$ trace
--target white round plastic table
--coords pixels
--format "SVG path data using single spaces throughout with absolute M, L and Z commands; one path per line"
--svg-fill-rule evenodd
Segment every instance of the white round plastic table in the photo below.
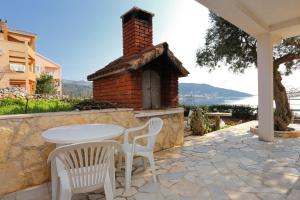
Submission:
M 72 125 L 53 128 L 49 129 L 42 134 L 42 138 L 46 141 L 50 143 L 54 143 L 58 146 L 67 144 L 87 142 L 107 140 L 108 139 L 112 139 L 119 136 L 123 134 L 124 128 L 118 125 L 110 124 L 84 124 L 80 125 Z
M 118 125 L 110 124 L 83 124 L 81 125 L 72 125 L 53 128 L 49 129 L 42 134 L 42 138 L 46 141 L 50 143 L 55 143 L 57 147 L 69 144 L 87 142 L 100 141 L 115 138 L 123 134 L 124 128 Z M 51 172 L 52 194 L 52 200 L 56 200 L 58 179 L 57 170 L 63 169 L 63 165 L 57 160 L 52 166 L 51 162 Z

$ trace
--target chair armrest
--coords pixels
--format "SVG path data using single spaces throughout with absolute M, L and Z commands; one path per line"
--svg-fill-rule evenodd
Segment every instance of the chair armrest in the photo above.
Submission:
M 132 155 L 134 155 L 135 150 L 136 142 L 141 139 L 151 137 L 156 135 L 152 135 L 146 134 L 148 135 L 140 135 L 133 138 L 132 149 Z
M 148 137 L 154 136 L 156 135 L 152 135 L 146 134 L 148 135 L 140 135 L 133 138 L 133 145 L 135 145 L 137 140 L 138 140 Z
M 128 144 L 128 136 L 130 132 L 135 132 L 143 129 L 147 127 L 148 125 L 148 123 L 147 123 L 142 126 L 131 128 L 126 129 L 124 132 L 124 143 Z

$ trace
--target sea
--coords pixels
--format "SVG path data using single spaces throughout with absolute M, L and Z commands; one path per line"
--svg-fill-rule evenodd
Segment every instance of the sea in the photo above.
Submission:
M 229 98 L 213 98 L 193 97 L 182 97 L 182 95 L 179 99 L 180 103 L 186 105 L 218 105 L 222 104 L 237 105 L 247 105 L 258 108 L 257 107 L 258 103 L 258 96 L 254 96 L 241 98 L 233 98 L 235 97 Z M 289 99 L 291 110 L 298 116 L 300 116 L 300 97 L 298 97 L 293 99 Z

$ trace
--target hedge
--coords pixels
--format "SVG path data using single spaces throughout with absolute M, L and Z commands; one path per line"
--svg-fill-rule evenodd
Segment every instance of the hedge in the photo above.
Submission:
M 207 106 L 205 105 L 193 106 L 187 105 L 183 105 L 184 109 L 184 115 L 187 116 L 188 116 L 189 111 L 192 109 L 198 108 L 198 107 L 203 109 L 207 111 L 208 112 L 228 112 L 232 113 L 232 117 L 234 118 L 241 119 L 247 119 L 252 120 L 257 118 L 257 108 L 249 105 L 229 105 L 223 104 L 225 105 L 211 105 Z

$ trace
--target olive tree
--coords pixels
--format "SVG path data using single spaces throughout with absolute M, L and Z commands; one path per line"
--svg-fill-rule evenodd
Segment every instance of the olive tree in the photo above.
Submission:
M 224 66 L 223 64 L 227 64 L 232 71 L 238 73 L 243 73 L 246 69 L 257 65 L 257 43 L 256 39 L 219 16 L 210 11 L 209 16 L 211 27 L 207 30 L 205 40 L 205 45 L 199 48 L 196 54 L 197 64 L 202 67 L 207 67 L 211 71 Z M 292 114 L 288 100 L 286 90 L 282 83 L 282 76 L 290 75 L 293 71 L 299 68 L 300 58 L 300 36 L 282 40 L 280 43 L 275 45 L 273 49 L 273 69 L 274 91 L 274 98 L 276 106 L 274 114 L 274 125 L 275 130 L 286 130 L 292 119 Z

